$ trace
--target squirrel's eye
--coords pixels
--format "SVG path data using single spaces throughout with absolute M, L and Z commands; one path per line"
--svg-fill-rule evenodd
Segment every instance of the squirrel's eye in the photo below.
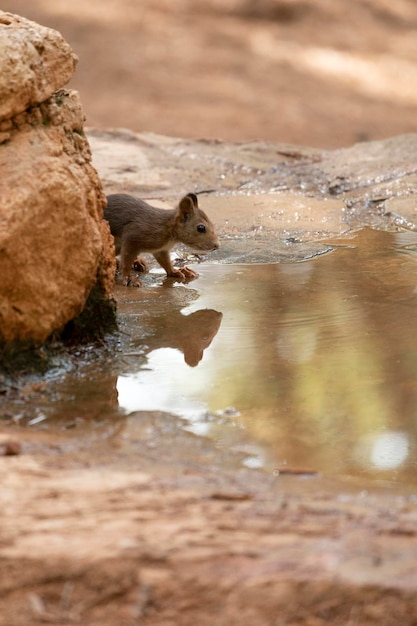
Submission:
M 197 231 L 200 233 L 204 233 L 206 232 L 206 228 L 204 224 L 198 224 L 197 227 Z

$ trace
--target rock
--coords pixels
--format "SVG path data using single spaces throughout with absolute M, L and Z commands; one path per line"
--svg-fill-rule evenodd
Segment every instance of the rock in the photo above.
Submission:
M 75 56 L 59 34 L 18 17 L 0 11 L 0 134 L 0 271 L 0 349 L 26 345 L 40 345 L 50 336 L 59 332 L 72 320 L 80 315 L 89 299 L 89 318 L 94 326 L 94 311 L 98 310 L 98 326 L 108 310 L 113 310 L 111 293 L 114 276 L 114 248 L 107 224 L 101 219 L 105 199 L 97 173 L 91 163 L 91 152 L 83 130 L 84 115 L 77 92 L 59 89 L 70 77 L 75 65 Z
M 0 119 L 9 118 L 23 111 L 29 106 L 41 103 L 49 98 L 54 92 L 67 83 L 73 74 L 78 59 L 69 45 L 57 31 L 41 26 L 19 16 L 0 11 L 0 91 L 1 95 L 0 104 Z

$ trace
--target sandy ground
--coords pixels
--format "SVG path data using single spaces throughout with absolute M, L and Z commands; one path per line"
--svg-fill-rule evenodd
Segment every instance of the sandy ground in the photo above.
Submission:
M 206 0 L 198 2 L 191 0 L 105 0 L 92 2 L 56 0 L 3 0 L 2 8 L 58 29 L 70 43 L 81 60 L 71 85 L 80 91 L 89 126 L 100 128 L 123 127 L 136 131 L 149 131 L 173 136 L 194 138 L 207 137 L 236 141 L 263 139 L 321 147 L 339 147 L 360 141 L 416 131 L 417 84 L 417 6 L 414 0 L 398 0 L 394 3 L 383 0 Z

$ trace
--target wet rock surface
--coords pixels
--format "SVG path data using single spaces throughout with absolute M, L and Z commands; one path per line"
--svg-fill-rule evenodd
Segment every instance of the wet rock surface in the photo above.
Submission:
M 106 193 L 121 191 L 146 198 L 155 198 L 167 203 L 173 203 L 186 191 L 193 191 L 202 195 L 201 200 L 221 233 L 229 239 L 245 236 L 255 240 L 274 235 L 272 249 L 281 241 L 301 240 L 310 242 L 331 235 L 347 233 L 365 225 L 384 229 L 402 226 L 413 229 L 416 215 L 413 209 L 413 199 L 417 191 L 417 134 L 399 136 L 380 141 L 359 143 L 351 147 L 330 151 L 264 142 L 231 144 L 218 141 L 194 141 L 121 131 L 106 131 L 90 130 L 88 135 L 93 151 L 93 162 L 101 177 Z M 115 158 L 110 163 L 107 157 L 109 141 Z

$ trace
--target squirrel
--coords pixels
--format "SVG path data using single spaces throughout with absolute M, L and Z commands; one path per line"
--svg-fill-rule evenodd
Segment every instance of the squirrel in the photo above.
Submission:
M 181 199 L 177 208 L 169 210 L 155 207 L 136 197 L 121 193 L 107 195 L 107 205 L 104 211 L 104 218 L 109 222 L 111 233 L 115 239 L 116 255 L 120 254 L 121 275 L 126 286 L 131 285 L 140 286 L 140 282 L 131 277 L 132 266 L 139 253 L 152 253 L 156 260 L 165 270 L 168 277 L 175 277 L 181 280 L 197 278 L 198 274 L 189 267 L 174 268 L 170 258 L 170 250 L 178 243 L 184 243 L 195 251 L 212 251 L 218 249 L 219 241 L 212 222 L 198 206 L 197 196 L 193 193 L 189 193 Z M 142 270 L 146 269 L 146 264 L 141 258 L 138 263 Z

